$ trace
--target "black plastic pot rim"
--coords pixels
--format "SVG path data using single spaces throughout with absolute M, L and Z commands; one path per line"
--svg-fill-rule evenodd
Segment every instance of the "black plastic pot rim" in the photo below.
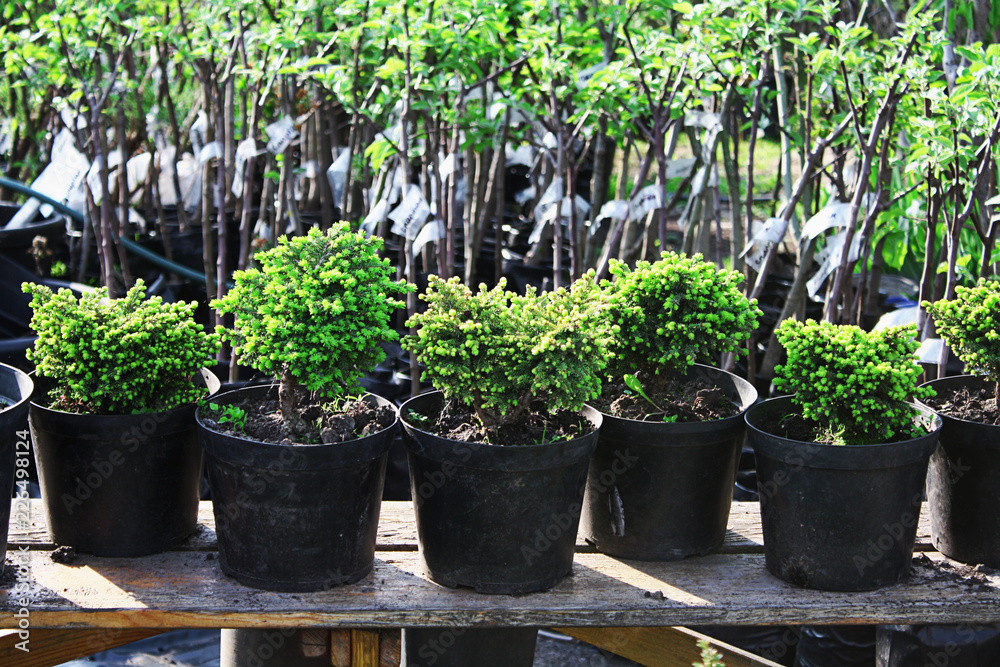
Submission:
M 919 387 L 927 387 L 936 388 L 948 385 L 961 386 L 965 385 L 972 386 L 977 386 L 992 383 L 982 375 L 966 375 L 950 376 L 933 380 L 924 383 Z M 943 420 L 984 427 L 992 427 L 1000 429 L 1000 426 L 992 424 L 959 418 L 942 412 L 936 412 Z M 917 400 L 917 404 L 930 410 L 935 410 L 921 401 Z M 997 448 L 1000 449 L 1000 441 L 998 441 Z
M 370 443 L 384 441 L 370 457 L 375 458 L 390 447 L 392 438 L 382 438 L 378 437 L 396 428 L 399 422 L 399 414 L 392 402 L 380 396 L 368 393 L 363 395 L 363 400 L 392 408 L 396 414 L 396 420 L 389 427 L 363 437 L 341 442 L 310 444 L 300 443 L 286 444 L 262 441 L 215 431 L 202 422 L 202 405 L 194 414 L 199 429 L 221 437 L 213 439 L 201 438 L 202 446 L 209 455 L 234 463 L 255 467 L 267 467 L 274 461 L 280 461 L 283 470 L 308 470 L 340 468 L 358 463 L 357 451 L 359 447 L 368 447 Z M 246 387 L 218 394 L 213 402 L 226 405 L 247 394 L 260 394 L 264 396 L 272 392 L 277 392 L 279 384 Z M 289 451 L 295 452 L 294 457 L 286 456 Z M 221 444 L 220 440 L 225 440 L 228 444 Z
M 670 423 L 630 419 L 616 416 L 599 410 L 606 424 L 617 422 L 627 423 L 631 431 L 644 435 L 655 435 L 668 434 L 681 436 L 685 435 L 719 431 L 731 429 L 734 433 L 743 430 L 744 414 L 758 401 L 758 393 L 750 382 L 728 371 L 701 364 L 694 364 L 692 368 L 684 377 L 699 376 L 710 380 L 712 375 L 729 378 L 736 385 L 737 391 L 741 388 L 751 394 L 741 404 L 740 411 L 735 415 L 718 420 Z M 664 442 L 661 446 L 685 446 Z
M 24 405 L 29 402 L 34 392 L 34 384 L 30 375 L 19 369 L 8 365 L 0 363 L 0 372 L 7 372 L 13 375 L 16 380 L 20 392 L 20 396 L 15 402 L 0 409 L 0 413 L 4 413 L 27 407 Z M 16 397 L 7 395 L 6 399 L 14 400 Z
M 113 428 L 115 424 L 127 419 L 141 418 L 147 416 L 163 422 L 170 420 L 175 416 L 185 411 L 192 411 L 198 403 L 190 403 L 173 408 L 169 410 L 154 412 L 115 415 L 67 412 L 47 407 L 34 401 L 35 394 L 46 388 L 46 381 L 35 382 L 32 395 L 31 408 L 46 415 L 46 420 L 56 428 L 68 428 L 75 429 L 77 424 L 84 420 L 89 424 L 88 429 L 94 428 L 98 429 Z M 209 391 L 207 397 L 214 396 L 221 386 L 219 379 L 209 370 L 204 368 L 199 371 Z
M 461 467 L 470 469 L 508 471 L 543 470 L 564 467 L 566 458 L 590 449 L 592 445 L 589 439 L 597 434 L 603 422 L 603 415 L 591 406 L 585 406 L 581 413 L 595 428 L 591 431 L 571 440 L 539 444 L 511 446 L 453 440 L 422 429 L 407 421 L 408 412 L 416 402 L 433 401 L 439 404 L 438 411 L 443 403 L 443 392 L 435 391 L 418 395 L 404 402 L 399 409 L 400 421 L 407 432 L 422 434 L 421 438 L 404 439 L 404 444 L 413 454 L 432 460 L 441 461 L 441 457 L 430 451 L 426 440 L 448 446 L 461 461 Z M 481 463 L 476 460 L 489 458 L 489 463 Z M 502 457 L 502 461 L 495 460 L 498 455 Z
M 925 457 L 917 444 L 929 438 L 935 442 L 943 425 L 941 417 L 931 409 L 917 404 L 909 404 L 917 415 L 931 430 L 925 435 L 902 441 L 862 445 L 839 445 L 795 440 L 763 430 L 753 423 L 761 416 L 776 411 L 788 413 L 799 410 L 791 403 L 792 395 L 785 395 L 764 400 L 751 407 L 745 415 L 749 439 L 757 456 L 764 456 L 805 468 L 853 470 L 866 469 L 883 469 L 903 466 L 918 462 Z

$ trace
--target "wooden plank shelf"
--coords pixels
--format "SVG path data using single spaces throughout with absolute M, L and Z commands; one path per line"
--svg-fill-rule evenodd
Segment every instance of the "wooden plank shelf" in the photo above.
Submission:
M 272 593 L 245 587 L 220 573 L 210 503 L 201 504 L 199 533 L 173 552 L 141 558 L 101 558 L 83 554 L 70 564 L 54 563 L 40 504 L 32 503 L 32 528 L 27 532 L 11 529 L 10 552 L 27 546 L 31 582 L 28 598 L 32 628 L 129 628 L 316 627 L 385 628 L 447 626 L 632 627 L 641 626 L 710 625 L 976 623 L 1000 622 L 1000 573 L 953 563 L 931 549 L 925 516 L 921 521 L 914 569 L 904 583 L 875 592 L 837 593 L 798 589 L 771 576 L 765 571 L 757 504 L 734 503 L 726 543 L 719 554 L 665 563 L 627 561 L 598 554 L 584 544 L 578 550 L 572 575 L 550 591 L 520 596 L 490 596 L 436 585 L 423 576 L 413 525 L 412 504 L 403 502 L 384 502 L 374 572 L 360 582 L 317 593 Z M 9 583 L 0 588 L 0 628 L 16 628 L 18 603 Z

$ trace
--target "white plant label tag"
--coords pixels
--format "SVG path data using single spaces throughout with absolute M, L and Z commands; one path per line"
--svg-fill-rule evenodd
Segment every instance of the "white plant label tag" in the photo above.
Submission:
M 0 121 L 0 155 L 8 155 L 13 149 L 13 139 L 12 122 L 10 118 L 5 118 Z
M 242 197 L 245 185 L 245 172 L 246 166 L 250 158 L 257 155 L 256 141 L 252 138 L 247 138 L 238 145 L 235 155 L 235 169 L 231 191 L 235 197 Z
M 90 164 L 86 157 L 76 149 L 73 135 L 68 129 L 63 129 L 55 137 L 51 154 L 51 161 L 31 185 L 31 189 L 57 201 L 64 203 L 81 199 L 87 174 Z M 46 217 L 52 214 L 53 208 L 46 204 L 39 204 L 38 200 L 32 198 L 27 201 L 8 223 L 6 229 L 13 229 L 22 227 L 31 221 L 39 210 Z
M 345 148 L 332 163 L 327 172 L 346 174 L 349 172 L 350 164 L 350 152 Z
M 92 194 L 95 204 L 100 205 L 103 200 L 103 191 L 101 178 L 101 174 L 104 160 L 102 156 L 98 155 L 92 164 L 86 175 L 86 182 Z
M 671 160 L 667 161 L 665 179 L 681 178 L 685 178 L 691 175 L 697 162 L 696 158 L 680 158 L 682 159 Z
M 576 75 L 576 84 L 578 89 L 583 89 L 591 78 L 596 74 L 607 67 L 606 63 L 602 62 L 582 70 Z
M 833 202 L 828 204 L 815 215 L 809 219 L 802 229 L 802 240 L 814 239 L 830 229 L 847 227 L 851 204 L 846 202 Z
M 632 220 L 637 220 L 662 206 L 661 195 L 661 189 L 659 185 L 653 184 L 643 188 L 630 200 L 628 218 Z
M 411 183 L 406 189 L 406 192 L 400 205 L 395 209 L 388 216 L 394 223 L 391 229 L 392 233 L 411 239 L 415 238 L 424 222 L 430 213 L 430 207 L 424 199 L 420 187 Z
M 267 150 L 276 155 L 283 152 L 299 135 L 294 126 L 294 119 L 287 115 L 266 127 L 265 131 L 269 138 L 267 145 Z
M 847 233 L 846 230 L 827 239 L 827 246 L 816 255 L 816 261 L 822 263 L 817 272 L 807 283 L 807 290 L 811 296 L 816 296 L 823 284 L 830 275 L 839 268 L 842 259 Z M 849 261 L 855 261 L 859 255 L 860 247 L 860 234 L 854 234 L 848 256 Z
M 134 156 L 126 162 L 126 168 L 127 184 L 130 192 L 135 191 L 138 187 L 146 182 L 149 174 L 149 169 L 152 159 L 151 153 L 145 152 Z
M 389 202 L 384 199 L 376 203 L 365 218 L 360 227 L 369 237 L 374 231 L 376 226 L 387 219 L 389 207 Z
M 506 153 L 506 162 L 508 166 L 515 166 L 519 165 L 529 167 L 534 163 L 536 155 L 536 148 L 528 144 L 523 144 L 512 150 L 509 144 L 505 149 Z
M 612 200 L 604 203 L 595 221 L 603 220 L 607 218 L 618 219 L 627 219 L 629 212 L 629 202 L 625 200 Z
M 345 148 L 327 170 L 326 176 L 330 186 L 333 198 L 333 206 L 343 209 L 344 190 L 346 185 L 347 175 L 350 162 L 349 157 L 351 156 Z
M 742 255 L 749 266 L 759 272 L 763 266 L 766 256 L 773 246 L 782 240 L 786 229 L 780 218 L 769 218 L 754 235 L 744 250 Z
M 428 243 L 438 241 L 442 236 L 443 221 L 437 218 L 431 218 L 425 223 L 416 237 L 412 245 L 413 256 L 416 256 Z
M 206 143 L 206 136 L 208 128 L 208 120 L 206 114 L 201 110 L 197 116 L 189 131 L 189 135 L 192 145 L 195 160 L 199 159 L 200 154 Z
M 532 185 L 516 193 L 515 193 L 515 200 L 518 205 L 523 206 L 536 197 L 536 188 Z
M 585 216 L 589 209 L 589 204 L 581 197 L 578 194 L 572 202 L 568 196 L 564 197 L 559 201 L 548 204 L 544 208 L 541 219 L 547 222 L 554 220 L 558 216 L 564 220 L 569 218 L 571 213 L 571 207 L 575 207 L 575 212 L 578 217 Z
M 720 124 L 720 119 L 719 114 L 713 112 L 696 110 L 684 112 L 684 125 L 690 127 L 701 127 L 707 129 L 713 128 Z
M 60 116 L 65 128 L 76 129 L 86 129 L 89 125 L 89 120 L 85 114 L 75 114 L 74 110 L 68 107 L 61 109 Z
M 210 160 L 218 158 L 222 155 L 222 145 L 217 141 L 213 141 L 203 147 L 198 156 L 198 160 L 201 165 L 207 164 Z
M 931 364 L 935 364 L 939 363 L 942 354 L 943 342 L 942 338 L 928 338 L 922 342 L 916 351 L 915 355 L 920 363 Z
M 557 176 L 552 181 L 548 187 L 544 192 L 534 210 L 534 216 L 537 223 L 544 223 L 553 218 L 555 214 L 556 203 L 562 199 L 563 193 L 563 182 L 562 178 Z
M 440 162 L 438 168 L 439 175 L 442 180 L 446 179 L 454 173 L 458 167 L 458 161 L 456 153 L 451 153 Z

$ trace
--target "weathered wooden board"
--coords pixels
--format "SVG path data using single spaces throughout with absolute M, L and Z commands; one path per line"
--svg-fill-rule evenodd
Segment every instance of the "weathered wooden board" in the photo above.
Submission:
M 188 628 L 193 627 L 376 627 L 510 625 L 553 627 L 592 626 L 650 626 L 739 624 L 926 623 L 1000 622 L 1000 575 L 953 565 L 936 554 L 919 556 L 914 571 L 905 583 L 875 592 L 835 593 L 797 589 L 767 574 L 761 554 L 721 554 L 670 563 L 648 563 L 618 560 L 598 554 L 577 554 L 573 574 L 551 591 L 521 596 L 490 596 L 440 587 L 424 578 L 416 551 L 379 551 L 373 574 L 356 584 L 312 594 L 285 594 L 251 590 L 222 575 L 214 552 L 180 551 L 145 558 L 113 559 L 82 556 L 71 565 L 55 564 L 47 551 L 34 550 L 27 560 L 33 582 L 28 598 L 32 627 Z M 9 589 L 0 589 L 0 628 L 15 627 L 17 603 Z
M 382 503 L 377 544 L 378 551 L 417 550 L 417 538 L 412 504 L 408 502 L 393 501 Z M 733 503 L 724 544 L 718 553 L 763 553 L 763 547 L 758 504 L 750 502 Z M 46 530 L 43 506 L 39 500 L 32 500 L 31 505 L 31 526 L 29 530 L 21 529 L 12 515 L 8 541 L 13 545 L 23 545 L 35 549 L 54 549 Z M 178 548 L 179 551 L 208 551 L 217 549 L 215 525 L 211 502 L 202 502 L 199 508 L 199 531 Z M 929 520 L 925 511 L 918 527 L 916 551 L 932 551 Z M 594 549 L 581 539 L 578 543 L 578 551 L 593 553 Z
M 89 656 L 95 653 L 124 645 L 159 634 L 161 630 L 151 630 L 130 628 L 118 629 L 105 628 L 95 629 L 81 629 L 68 630 L 64 629 L 31 629 L 27 652 L 17 647 L 23 640 L 17 634 L 0 636 L 0 665 L 7 667 L 49 667 Z

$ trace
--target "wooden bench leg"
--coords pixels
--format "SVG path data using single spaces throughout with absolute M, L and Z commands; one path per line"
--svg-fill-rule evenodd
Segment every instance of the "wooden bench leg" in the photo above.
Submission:
M 688 667 L 700 659 L 700 650 L 697 645 L 698 641 L 704 639 L 721 654 L 727 667 L 781 667 L 779 664 L 720 641 L 682 627 L 589 628 L 556 628 L 558 632 L 571 636 L 636 662 L 647 667 Z
M 331 633 L 331 667 L 398 667 L 400 662 L 401 645 L 400 630 L 375 630 L 353 629 L 348 630 L 334 629 Z
M 27 646 L 30 650 L 26 652 L 16 646 L 23 641 L 16 631 L 0 636 L 0 665 L 7 667 L 50 667 L 69 661 L 87 657 L 96 653 L 160 634 L 164 631 L 132 628 L 43 629 L 31 629 Z

